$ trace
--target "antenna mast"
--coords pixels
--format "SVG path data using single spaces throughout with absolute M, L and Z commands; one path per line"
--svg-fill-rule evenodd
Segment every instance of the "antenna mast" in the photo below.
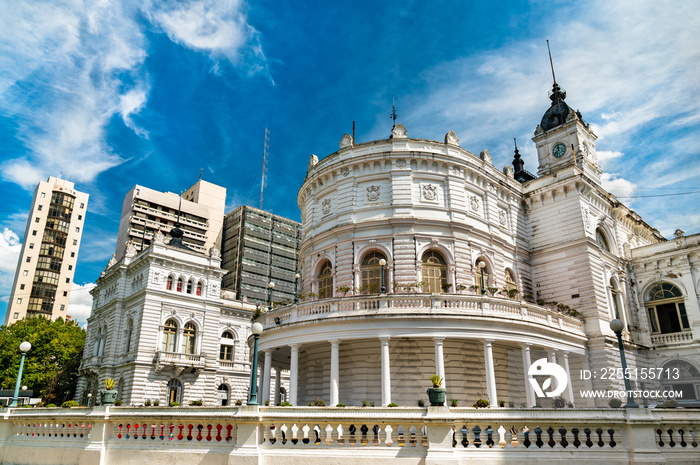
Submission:
M 262 172 L 261 186 L 260 201 L 260 209 L 263 210 L 263 196 L 264 188 L 266 184 L 266 169 L 268 157 L 269 149 L 269 130 L 266 126 L 265 130 L 264 145 L 263 155 Z
M 553 64 L 550 47 L 549 42 L 547 39 L 547 44 L 549 56 L 550 63 L 553 79 L 555 86 L 556 84 L 556 80 L 554 71 Z
M 396 119 L 397 117 L 395 105 L 395 100 L 393 95 L 392 98 L 392 114 L 389 116 L 393 119 L 393 123 L 392 130 L 395 128 L 396 124 Z

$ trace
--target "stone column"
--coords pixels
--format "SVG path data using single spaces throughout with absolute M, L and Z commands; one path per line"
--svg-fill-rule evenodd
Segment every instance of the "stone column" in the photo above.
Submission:
M 339 401 L 339 340 L 328 340 L 331 344 L 331 357 L 330 380 L 330 406 L 336 406 Z
M 524 370 L 525 383 L 526 399 L 527 407 L 530 408 L 534 407 L 536 404 L 535 394 L 528 375 L 528 371 L 531 364 L 530 344 L 523 344 L 522 347 L 522 351 Z
M 445 338 L 443 337 L 434 337 L 435 350 L 435 354 L 436 374 L 443 379 L 443 383 L 442 388 L 447 389 L 446 384 L 444 362 L 443 342 Z
M 391 403 L 391 391 L 390 368 L 389 338 L 380 338 L 381 346 L 381 396 L 382 406 L 386 406 Z
M 276 369 L 275 367 L 275 385 L 273 402 L 271 402 L 271 405 L 278 405 L 282 402 L 280 400 L 281 378 L 281 368 L 277 367 Z
M 568 356 L 568 352 L 563 350 L 563 365 L 566 372 L 567 378 L 567 385 L 566 392 L 568 400 L 574 406 L 574 398 L 572 382 L 570 372 Z
M 550 349 L 548 352 L 548 362 L 551 363 L 556 363 L 556 353 L 554 349 Z M 551 377 L 551 383 L 552 391 L 556 389 L 559 386 L 555 377 Z
M 497 407 L 498 405 L 497 393 L 492 348 L 492 344 L 493 340 L 488 340 L 488 339 L 483 342 L 484 346 L 486 379 L 487 391 L 491 408 L 492 407 Z
M 265 355 L 264 368 L 262 386 L 262 396 L 260 400 L 259 399 L 259 404 L 264 406 L 266 401 L 268 401 L 270 397 L 271 371 L 272 365 L 272 349 L 268 349 L 264 351 Z
M 289 389 L 288 402 L 295 406 L 297 405 L 298 374 L 299 346 L 299 344 L 290 344 L 291 353 L 290 362 L 290 372 Z

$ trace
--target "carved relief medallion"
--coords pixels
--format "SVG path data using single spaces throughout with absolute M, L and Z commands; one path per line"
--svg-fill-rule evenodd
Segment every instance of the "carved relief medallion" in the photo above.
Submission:
M 423 196 L 426 200 L 433 201 L 437 199 L 437 187 L 431 184 L 427 184 L 422 186 L 422 190 Z
M 404 168 L 406 165 L 406 160 L 402 159 L 400 159 L 396 161 L 396 164 L 398 168 Z
M 341 170 L 341 172 L 342 176 L 346 177 L 348 176 L 350 172 L 349 168 L 345 167 Z
M 323 214 L 329 214 L 331 210 L 331 200 L 329 199 L 325 199 L 322 203 L 322 208 Z
M 474 212 L 479 212 L 480 208 L 480 202 L 479 198 L 475 195 L 471 195 L 469 201 L 471 210 Z
M 375 202 L 379 200 L 380 196 L 380 192 L 381 186 L 372 185 L 372 186 L 367 187 L 366 192 L 367 190 L 367 200 L 371 202 Z
M 507 225 L 507 215 L 505 210 L 500 210 L 499 213 L 499 222 L 502 227 L 506 227 Z

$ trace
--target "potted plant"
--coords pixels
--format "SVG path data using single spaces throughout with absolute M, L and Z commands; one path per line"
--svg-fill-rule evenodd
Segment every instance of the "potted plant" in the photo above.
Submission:
M 107 390 L 101 390 L 101 405 L 114 405 L 117 397 L 117 390 L 114 390 L 115 383 L 114 379 L 109 378 L 104 381 Z
M 439 375 L 435 374 L 429 378 L 433 385 L 433 388 L 426 391 L 428 395 L 431 406 L 444 406 L 446 397 L 446 390 L 441 387 L 443 380 Z

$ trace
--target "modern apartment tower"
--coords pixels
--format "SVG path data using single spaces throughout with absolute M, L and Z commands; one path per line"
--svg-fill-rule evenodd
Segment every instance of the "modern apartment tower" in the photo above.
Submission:
M 226 188 L 201 180 L 185 191 L 181 196 L 171 192 L 161 192 L 138 185 L 134 186 L 126 195 L 123 205 L 115 254 L 118 260 L 123 257 L 128 242 L 131 241 L 139 251 L 149 246 L 158 230 L 166 235 L 174 226 L 180 210 L 180 228 L 184 233 L 182 242 L 196 252 L 207 253 L 211 247 L 220 248 L 221 232 L 224 214 L 226 197 Z
M 224 276 L 222 283 L 223 289 L 236 291 L 236 298 L 264 305 L 268 300 L 268 286 L 271 281 L 275 284 L 272 294 L 273 302 L 293 301 L 295 293 L 295 278 L 298 268 L 298 253 L 301 240 L 301 223 L 248 206 L 240 206 L 225 216 L 222 246 L 222 267 L 230 272 Z
M 72 182 L 50 176 L 46 182 L 40 182 L 35 190 L 22 245 L 21 253 L 16 272 L 5 320 L 5 326 L 11 324 L 21 319 L 42 316 L 53 319 L 60 317 L 67 318 L 66 310 L 69 300 L 87 208 L 89 194 L 75 190 Z

